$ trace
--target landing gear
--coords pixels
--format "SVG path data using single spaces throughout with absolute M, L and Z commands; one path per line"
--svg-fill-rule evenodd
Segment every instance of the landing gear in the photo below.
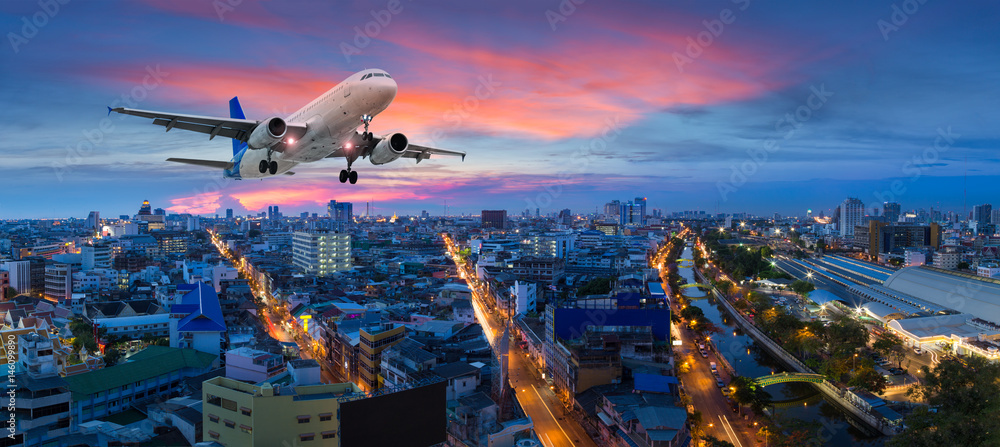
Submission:
M 277 172 L 278 168 L 277 162 L 272 160 L 269 164 L 269 173 L 274 176 Z
M 349 181 L 351 185 L 352 184 L 356 184 L 358 177 L 357 172 L 351 169 L 351 165 L 353 164 L 354 158 L 347 158 L 348 166 L 346 170 L 342 170 L 340 173 L 339 179 L 341 183 L 345 183 Z
M 263 174 L 264 173 L 268 171 L 269 167 L 268 161 L 264 160 L 261 160 L 259 164 L 259 172 Z
M 374 116 L 368 115 L 362 115 L 361 119 L 362 119 L 364 126 L 364 131 L 362 134 L 362 141 L 369 141 L 373 140 L 373 134 L 369 130 L 369 126 Z
M 267 160 L 261 160 L 258 167 L 261 174 L 268 173 L 272 175 L 276 175 L 278 167 L 276 161 L 271 161 L 271 155 L 272 151 L 268 150 L 267 156 Z
M 358 177 L 358 173 L 355 171 L 347 169 L 349 170 L 342 170 L 340 173 L 339 179 L 341 183 L 345 183 L 349 181 L 350 184 L 356 184 Z

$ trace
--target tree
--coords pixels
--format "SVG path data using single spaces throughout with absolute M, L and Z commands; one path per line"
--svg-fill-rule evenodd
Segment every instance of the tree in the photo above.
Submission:
M 774 251 L 770 246 L 766 245 L 761 247 L 760 252 L 761 257 L 765 258 L 769 258 L 773 256 L 774 252 Z
M 257 229 L 250 229 L 248 233 L 248 238 L 252 239 L 257 237 L 261 235 L 261 230 Z
M 8 287 L 6 290 L 6 294 L 4 298 L 7 300 L 10 300 L 14 298 L 18 295 L 18 291 L 12 287 Z
M 827 342 L 835 356 L 852 356 L 858 347 L 866 346 L 869 338 L 868 332 L 864 325 L 853 318 L 845 317 L 841 317 L 826 328 Z
M 106 367 L 115 366 L 121 358 L 122 356 L 121 352 L 117 349 L 107 349 L 106 353 L 103 358 Z
M 827 248 L 826 244 L 824 240 L 821 239 L 816 242 L 815 247 L 816 251 L 821 252 L 822 252 Z
M 959 270 L 965 270 L 969 269 L 970 266 L 968 262 L 963 261 L 958 263 L 956 268 Z
M 717 284 L 717 287 L 721 293 L 725 296 L 727 296 L 733 291 L 734 285 L 731 281 L 723 280 Z
M 603 295 L 611 292 L 611 285 L 613 278 L 609 277 L 599 277 L 592 280 L 577 290 L 577 296 L 596 295 Z
M 906 353 L 906 349 L 901 338 L 895 334 L 890 332 L 883 332 L 876 340 L 872 346 L 877 353 L 900 366 L 902 361 L 905 357 Z
M 813 283 L 801 280 L 795 280 L 790 286 L 791 290 L 798 294 L 804 295 L 816 289 Z
M 978 356 L 970 356 L 964 359 L 946 358 L 927 373 L 924 383 L 913 388 L 908 392 L 914 396 L 926 399 L 929 405 L 919 407 L 905 418 L 907 429 L 887 443 L 891 447 L 917 447 L 949 445 L 962 446 L 1000 446 L 1000 419 L 995 416 L 1000 413 L 1000 365 Z
M 740 406 L 748 406 L 756 413 L 761 414 L 764 408 L 771 404 L 771 395 L 762 388 L 754 379 L 743 376 L 734 376 L 730 382 L 730 386 L 734 387 L 733 398 Z
M 885 390 L 887 385 L 884 377 L 877 371 L 873 367 L 868 361 L 858 367 L 848 382 L 848 386 L 855 386 L 876 394 L 882 394 Z
M 704 312 L 700 307 L 694 306 L 688 306 L 683 308 L 680 312 L 681 317 L 687 320 L 694 321 L 704 317 Z
M 735 447 L 734 444 L 724 440 L 721 440 L 710 435 L 708 435 L 703 438 L 704 444 L 707 447 Z

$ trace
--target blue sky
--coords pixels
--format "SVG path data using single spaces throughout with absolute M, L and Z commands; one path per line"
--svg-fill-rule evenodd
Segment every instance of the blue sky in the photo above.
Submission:
M 240 214 L 279 205 L 286 214 L 321 211 L 327 200 L 362 202 L 373 199 L 382 213 L 439 212 L 446 199 L 452 211 L 473 212 L 487 208 L 589 211 L 609 200 L 646 196 L 652 209 L 791 214 L 833 208 L 847 196 L 858 196 L 871 207 L 895 186 L 904 208 L 932 207 L 961 212 L 966 205 L 995 201 L 1000 171 L 996 99 L 1000 86 L 1000 6 L 993 2 L 844 1 L 833 3 L 778 1 L 583 2 L 571 10 L 555 1 L 413 2 L 286 2 L 245 0 L 228 9 L 225 2 L 60 2 L 7 1 L 0 4 L 0 26 L 7 38 L 0 52 L 0 134 L 4 135 L 4 194 L 0 195 L 0 218 L 85 216 L 92 209 L 111 215 L 134 213 L 143 199 L 174 212 L 214 214 L 234 207 Z M 227 114 L 226 100 L 239 94 L 249 116 L 260 118 L 289 113 L 357 70 L 374 67 L 387 69 L 401 85 L 395 103 L 372 123 L 374 132 L 404 131 L 413 141 L 468 151 L 467 162 L 438 158 L 416 166 L 409 160 L 382 166 L 357 163 L 362 180 L 352 187 L 335 180 L 344 162 L 329 160 L 297 168 L 298 175 L 258 181 L 227 181 L 214 171 L 163 162 L 168 157 L 228 159 L 230 143 L 180 131 L 167 134 L 140 117 L 106 118 L 106 106 L 129 94 L 140 108 L 214 115 Z M 496 87 L 481 99 L 473 96 L 485 78 Z

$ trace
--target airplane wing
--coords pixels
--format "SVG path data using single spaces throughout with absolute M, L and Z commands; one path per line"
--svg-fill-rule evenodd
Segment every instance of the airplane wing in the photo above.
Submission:
M 232 169 L 234 163 L 226 161 L 201 160 L 197 159 L 169 158 L 165 161 L 187 164 L 200 166 L 219 169 Z
M 401 158 L 408 158 L 415 159 L 417 163 L 425 159 L 429 159 L 432 155 L 441 156 L 456 156 L 461 157 L 463 162 L 467 154 L 463 151 L 455 151 L 435 148 L 411 144 L 410 143 Z M 325 158 L 337 158 L 346 156 L 347 149 L 340 147 Z M 353 147 L 357 147 L 363 145 L 367 145 L 360 138 L 360 134 L 358 134 L 348 143 Z M 376 137 L 371 141 L 370 146 L 373 147 L 379 143 L 384 137 Z
M 108 107 L 109 113 L 113 112 L 153 119 L 153 124 L 165 127 L 167 132 L 175 128 L 208 134 L 210 140 L 218 136 L 231 138 L 246 142 L 252 130 L 258 125 L 260 121 L 234 118 L 214 117 L 160 112 L 118 107 L 114 108 Z M 307 129 L 304 123 L 287 123 L 286 136 L 298 140 L 304 135 Z M 284 144 L 280 143 L 271 149 L 280 152 L 284 151 Z
M 460 156 L 463 162 L 467 154 L 463 151 L 455 151 L 409 144 L 406 150 L 402 157 L 407 158 L 415 158 L 418 164 L 422 160 L 431 158 L 431 155 L 446 156 Z

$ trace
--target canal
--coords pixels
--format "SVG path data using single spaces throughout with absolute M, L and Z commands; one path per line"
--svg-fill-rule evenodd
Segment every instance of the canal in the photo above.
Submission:
M 881 445 L 885 438 L 881 436 L 870 436 L 851 425 L 847 415 L 835 405 L 828 402 L 818 390 L 805 383 L 788 383 L 773 385 L 766 388 L 776 404 L 772 410 L 776 421 L 783 429 L 805 429 L 810 439 L 805 446 L 843 446 L 863 443 L 867 445 Z M 743 333 L 717 299 L 702 288 L 682 288 L 683 294 L 691 299 L 691 304 L 702 309 L 706 318 L 722 330 L 722 334 L 712 334 L 711 338 L 720 354 L 725 357 L 740 376 L 758 377 L 787 370 L 765 350 L 757 347 L 753 339 Z M 682 261 L 677 272 L 688 283 L 695 283 L 692 261 Z M 686 247 L 680 259 L 693 259 L 691 247 Z

